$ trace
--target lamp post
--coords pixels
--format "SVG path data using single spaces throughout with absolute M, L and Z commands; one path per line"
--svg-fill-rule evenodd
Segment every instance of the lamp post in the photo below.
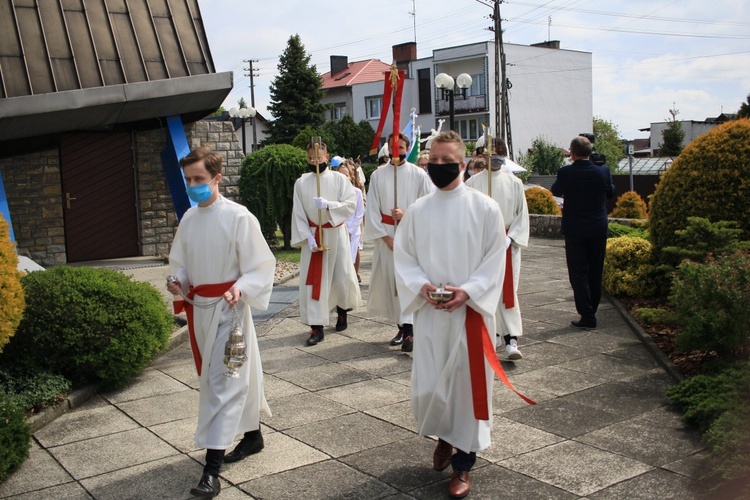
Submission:
M 242 143 L 243 153 L 247 156 L 246 143 L 246 135 L 245 124 L 248 118 L 253 119 L 256 114 L 256 110 L 252 107 L 246 108 L 242 108 L 232 107 L 229 111 L 229 116 L 233 118 L 240 118 L 242 125 Z
M 450 129 L 455 131 L 454 100 L 455 87 L 457 84 L 462 97 L 466 98 L 466 90 L 471 86 L 472 82 L 471 76 L 465 73 L 460 74 L 455 80 L 449 75 L 445 73 L 439 73 L 434 79 L 436 87 L 442 91 L 442 100 L 448 98 L 449 102 L 449 121 Z

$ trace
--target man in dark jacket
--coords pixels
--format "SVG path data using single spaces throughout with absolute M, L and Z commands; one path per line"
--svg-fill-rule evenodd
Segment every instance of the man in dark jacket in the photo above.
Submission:
M 591 329 L 597 327 L 596 312 L 600 301 L 602 285 L 602 276 L 608 229 L 608 222 L 605 199 L 613 197 L 615 189 L 609 168 L 605 165 L 597 165 L 590 161 L 592 150 L 591 142 L 586 137 L 578 136 L 570 143 L 570 156 L 574 163 L 558 170 L 556 180 L 551 189 L 553 195 L 564 197 L 562 227 L 565 239 L 566 257 L 570 283 L 573 289 L 576 308 L 581 318 L 570 323 L 575 327 Z

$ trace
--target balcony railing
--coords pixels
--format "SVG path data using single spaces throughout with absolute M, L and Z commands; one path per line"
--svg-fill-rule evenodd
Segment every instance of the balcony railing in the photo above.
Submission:
M 475 112 L 484 112 L 489 111 L 487 95 L 480 95 L 468 96 L 465 98 L 461 98 L 458 94 L 454 98 L 454 112 L 457 114 Z M 436 116 L 449 115 L 449 101 L 438 99 L 436 102 Z

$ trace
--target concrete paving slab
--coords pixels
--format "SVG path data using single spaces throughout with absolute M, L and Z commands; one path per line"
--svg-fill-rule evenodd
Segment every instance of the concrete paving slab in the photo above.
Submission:
M 563 336 L 559 336 L 549 342 L 557 343 L 583 350 L 600 353 L 640 345 L 636 338 L 623 339 L 619 337 L 607 335 L 604 329 L 585 331 L 571 327 L 572 333 Z
M 116 391 L 102 393 L 102 397 L 114 404 L 141 399 L 156 395 L 161 395 L 189 390 L 189 387 L 182 383 L 154 368 L 149 367 L 133 378 L 133 380 L 125 387 Z
M 139 427 L 138 423 L 114 406 L 91 406 L 87 406 L 65 414 L 58 418 L 55 426 L 46 426 L 35 433 L 36 439 L 46 448 L 83 440 L 105 435 L 134 429 Z
M 72 482 L 73 478 L 50 454 L 47 450 L 37 448 L 30 451 L 30 457 L 16 471 L 0 484 L 0 498 L 13 497 L 32 491 L 37 491 Z
M 144 427 L 189 417 L 197 416 L 199 395 L 197 390 L 187 390 L 178 392 L 121 403 L 117 405 L 120 409 Z
M 138 499 L 154 499 L 159 498 L 168 499 L 183 499 L 194 498 L 190 493 L 190 489 L 196 486 L 202 472 L 202 466 L 186 455 L 178 455 L 135 466 L 124 468 L 81 481 L 81 483 L 95 498 L 103 500 L 120 500 L 125 498 Z M 228 486 L 225 481 L 221 487 Z
M 612 425 L 577 437 L 577 441 L 632 458 L 644 463 L 658 467 L 684 458 L 701 450 L 702 446 L 693 432 L 675 432 L 674 429 L 662 427 L 640 419 L 636 418 Z M 653 445 L 660 442 L 659 446 Z
M 144 428 L 122 432 L 55 447 L 48 449 L 54 458 L 76 479 L 82 479 L 178 454 L 177 450 Z
M 264 374 L 264 391 L 268 401 L 273 401 L 273 400 L 307 392 L 305 389 L 288 382 L 270 374 Z
M 277 375 L 280 372 L 303 368 L 316 367 L 330 362 L 323 358 L 312 353 L 307 352 L 295 346 L 296 347 L 285 347 L 270 349 L 265 351 L 261 351 L 261 362 L 264 373 Z
M 265 447 L 262 452 L 248 457 L 238 463 L 226 464 L 222 467 L 221 475 L 233 484 L 240 484 L 260 477 L 273 475 L 281 472 L 296 469 L 314 463 L 328 460 L 330 456 L 282 433 L 277 432 L 264 436 Z M 190 455 L 203 463 L 205 452 L 195 452 Z M 331 481 L 330 477 L 321 478 L 324 483 Z
M 88 500 L 92 498 L 85 490 L 82 486 L 75 482 L 72 482 L 61 485 L 13 496 L 14 500 Z
M 183 453 L 190 453 L 199 449 L 194 441 L 194 436 L 197 425 L 197 416 L 187 418 L 150 426 L 149 429 L 161 439 Z
M 630 360 L 604 354 L 596 354 L 589 357 L 579 359 L 555 366 L 558 368 L 580 372 L 596 378 L 601 382 L 603 380 L 612 381 L 624 378 L 632 377 L 634 373 L 650 371 L 654 368 L 653 362 L 636 360 Z
M 389 381 L 382 379 L 374 379 L 320 391 L 316 394 L 360 411 L 368 410 L 401 402 L 410 400 L 410 391 L 408 387 Z
M 545 391 L 549 392 L 558 396 L 562 396 L 588 388 L 595 386 L 601 383 L 601 379 L 595 375 L 566 369 L 559 366 L 551 366 L 516 375 L 512 381 L 527 386 L 544 387 Z
M 478 456 L 488 461 L 495 463 L 512 457 L 521 455 L 540 448 L 564 441 L 563 437 L 502 417 L 495 416 L 493 420 L 493 427 L 491 435 L 492 445 L 488 449 L 478 452 Z
M 478 499 L 520 498 L 549 499 L 564 500 L 578 498 L 577 496 L 558 488 L 553 487 L 530 477 L 515 472 L 505 468 L 490 464 L 485 467 L 475 468 L 469 473 L 472 484 L 472 490 L 469 497 L 473 500 Z M 450 476 L 438 482 L 410 492 L 415 498 L 429 500 L 440 498 L 448 498 L 447 492 Z
M 377 418 L 408 430 L 414 433 L 418 433 L 416 420 L 413 414 L 410 401 L 403 401 L 403 402 L 364 411 L 364 412 Z
M 350 384 L 362 381 L 372 379 L 372 375 L 366 372 L 359 371 L 337 363 L 329 362 L 331 363 L 322 364 L 317 366 L 280 372 L 275 374 L 280 378 L 311 391 L 316 391 L 328 388 Z
M 342 361 L 343 364 L 356 370 L 366 372 L 376 377 L 383 377 L 396 374 L 404 374 L 405 379 L 410 379 L 411 365 L 411 357 L 404 355 L 405 356 L 398 355 L 400 351 L 395 351 L 394 347 L 387 350 L 370 356 L 356 358 Z
M 309 351 L 327 360 L 337 362 L 360 358 L 386 353 L 388 348 L 385 346 L 375 345 L 338 334 L 334 333 L 326 332 L 325 336 L 325 340 Z
M 659 499 L 688 500 L 700 498 L 695 481 L 685 477 L 660 469 L 656 469 L 640 475 L 634 478 L 612 486 L 587 497 L 592 500 L 617 500 L 625 498 L 632 500 L 646 500 Z
M 151 367 L 165 374 L 188 387 L 195 389 L 199 389 L 199 380 L 194 361 L 193 354 L 187 341 L 171 351 L 159 357 L 152 363 Z
M 544 431 L 571 439 L 575 437 L 607 426 L 627 418 L 628 417 L 619 415 L 616 411 L 609 411 L 577 403 L 568 399 L 559 397 L 554 399 L 541 402 L 534 406 L 527 406 L 523 408 L 502 413 L 503 417 L 531 426 Z
M 353 412 L 351 408 L 331 401 L 316 394 L 308 393 L 290 396 L 273 400 L 271 407 L 273 417 L 262 416 L 262 422 L 276 430 L 284 430 L 301 425 L 309 424 L 337 416 Z
M 260 478 L 241 484 L 240 487 L 255 498 L 271 498 L 279 500 L 298 500 L 301 496 L 302 491 L 307 498 L 330 498 L 375 499 L 387 497 L 396 493 L 395 489 L 380 481 L 343 464 L 332 460 L 303 467 L 298 469 Z M 321 477 L 329 478 L 329 481 L 319 481 Z
M 693 479 L 697 480 L 706 475 L 708 471 L 706 465 L 709 461 L 711 459 L 709 451 L 704 449 L 694 454 L 677 461 L 664 465 L 663 469 L 671 471 Z
M 500 462 L 499 465 L 529 476 L 548 484 L 580 496 L 588 496 L 600 490 L 651 470 L 652 468 L 637 461 L 576 442 L 565 441 L 516 457 Z
M 412 437 L 413 433 L 384 421 L 362 413 L 351 413 L 324 420 L 319 420 L 310 424 L 296 427 L 287 431 L 288 435 L 321 451 L 335 458 L 355 453 Z

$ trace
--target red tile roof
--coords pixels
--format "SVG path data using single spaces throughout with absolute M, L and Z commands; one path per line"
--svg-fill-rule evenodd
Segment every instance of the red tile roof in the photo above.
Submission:
M 390 65 L 376 59 L 367 60 L 349 63 L 347 69 L 334 75 L 329 72 L 322 75 L 322 88 L 325 89 L 351 86 L 357 84 L 381 81 L 384 79 L 384 73 L 390 69 Z

